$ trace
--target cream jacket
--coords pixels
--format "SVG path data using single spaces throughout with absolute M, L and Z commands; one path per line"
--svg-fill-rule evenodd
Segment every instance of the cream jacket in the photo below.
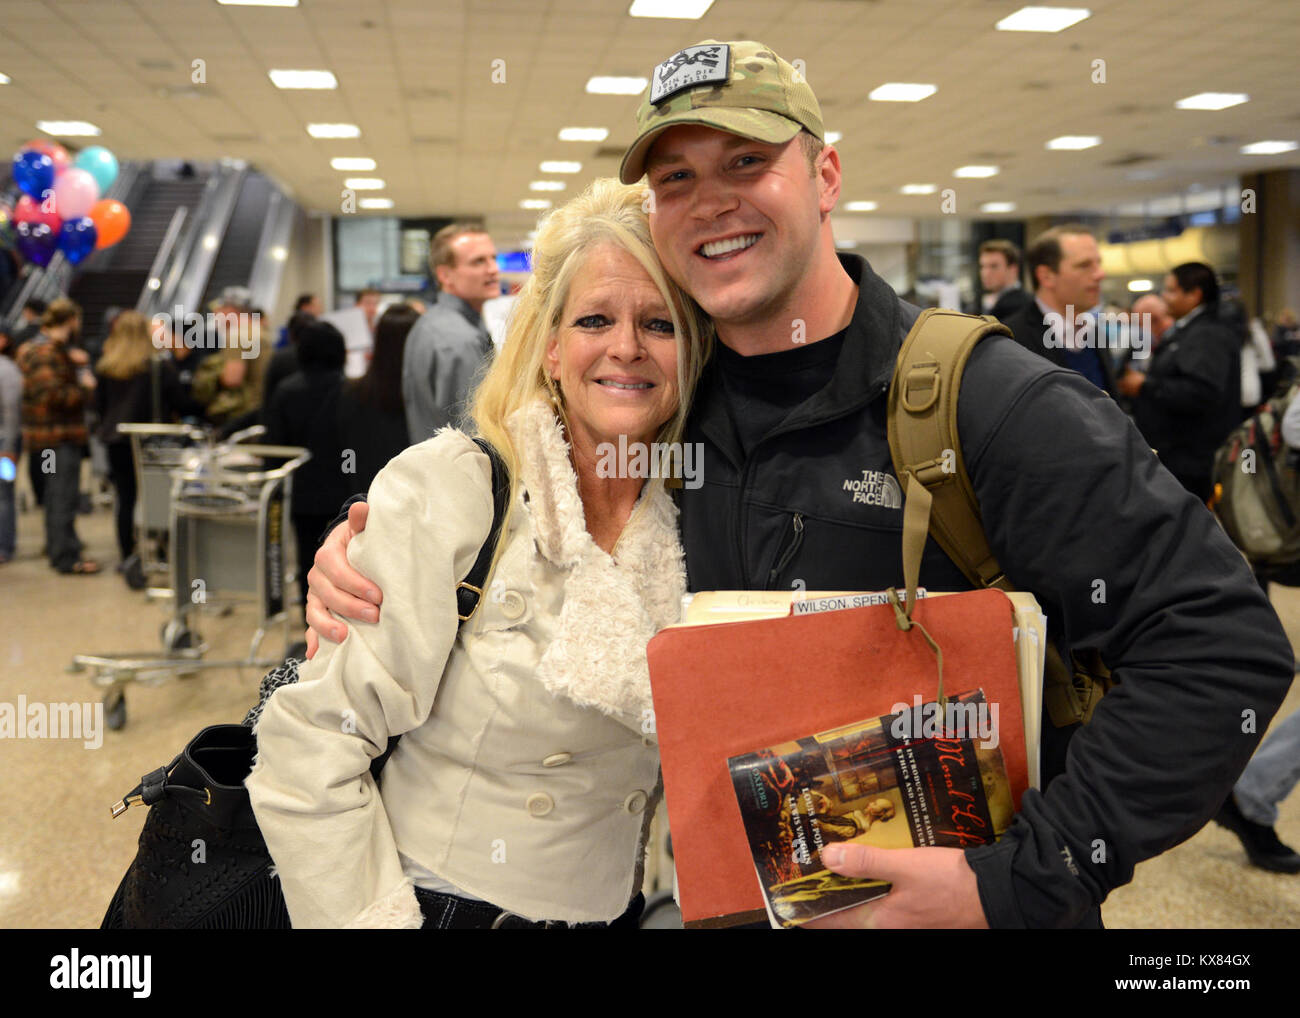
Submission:
M 621 914 L 639 887 L 644 831 L 658 793 L 658 762 L 645 651 L 650 635 L 678 618 L 685 576 L 674 505 L 659 481 L 649 481 L 611 559 L 588 535 L 567 444 L 550 408 L 539 401 L 509 421 L 523 460 L 515 507 L 495 572 L 472 620 L 458 631 L 454 591 L 486 540 L 493 514 L 489 460 L 466 435 L 449 429 L 399 455 L 374 479 L 367 528 L 349 544 L 349 560 L 384 591 L 379 624 L 351 623 L 343 644 L 324 643 L 297 683 L 275 691 L 257 726 L 259 755 L 246 784 L 295 927 L 421 926 L 420 911 L 398 852 L 457 887 L 531 920 L 606 921 Z M 376 788 L 367 768 L 392 733 L 403 735 Z

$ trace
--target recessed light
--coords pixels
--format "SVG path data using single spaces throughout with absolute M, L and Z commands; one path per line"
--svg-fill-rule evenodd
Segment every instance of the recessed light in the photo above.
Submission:
M 1026 6 L 997 22 L 995 28 L 1002 31 L 1046 32 L 1051 33 L 1058 32 L 1092 16 L 1090 9 L 1040 6 Z
M 994 214 L 1001 213 L 1009 213 L 1015 211 L 1016 207 L 1015 203 L 1011 202 L 985 202 L 980 207 L 980 211 L 984 213 Z
M 1136 279 L 1128 282 L 1127 289 L 1131 292 L 1139 293 L 1152 291 L 1154 288 L 1154 282 L 1149 279 Z
M 382 190 L 385 186 L 385 180 L 378 178 L 344 178 L 344 187 L 355 190 Z
M 874 201 L 848 201 L 845 206 L 845 210 L 851 212 L 864 212 L 873 211 L 878 208 L 878 203 Z
M 597 142 L 605 141 L 609 134 L 608 129 L 597 127 L 593 128 L 575 127 L 564 127 L 559 132 L 559 139 L 564 141 Z
M 202 247 L 206 250 L 215 250 L 218 243 L 217 238 L 211 234 L 203 236 Z
M 307 132 L 314 138 L 334 139 L 341 138 L 355 138 L 360 137 L 361 133 L 359 126 L 353 124 L 335 123 L 314 123 L 307 125 Z
M 267 72 L 273 84 L 282 89 L 305 89 L 324 90 L 337 88 L 337 81 L 333 73 L 326 70 L 295 70 L 273 69 Z
M 287 259 L 287 249 L 282 246 L 277 246 L 270 249 L 270 255 L 274 260 L 283 261 Z
M 394 202 L 391 198 L 370 197 L 359 200 L 358 204 L 361 209 L 375 210 L 390 209 L 394 207 Z
M 540 172 L 545 173 L 574 174 L 580 172 L 582 168 L 582 163 L 574 161 L 545 161 L 539 164 Z
M 540 180 L 530 182 L 529 189 L 535 191 L 562 191 L 567 187 L 564 181 L 550 181 Z
M 537 199 L 524 199 L 519 202 L 519 207 L 523 209 L 536 210 L 548 209 L 553 205 L 549 200 Z
M 1175 107 L 1181 109 L 1210 110 L 1221 110 L 1245 103 L 1249 101 L 1249 95 L 1237 93 L 1202 92 L 1176 101 Z
M 333 169 L 341 171 L 373 171 L 377 165 L 375 159 L 362 157 L 334 157 L 330 164 Z
M 964 178 L 985 178 L 997 175 L 1000 171 L 999 167 L 986 165 L 968 165 L 956 168 L 953 172 L 953 177 Z
M 937 90 L 937 86 L 930 84 L 892 82 L 881 85 L 868 94 L 869 100 L 878 101 L 914 102 L 920 101 L 934 94 Z
M 11 78 L 7 75 L 0 73 L 0 85 L 8 84 L 11 83 Z
M 585 88 L 586 92 L 593 94 L 626 95 L 640 95 L 645 89 L 649 79 L 641 77 L 594 76 L 587 81 Z
M 836 144 L 841 140 L 843 136 L 842 132 L 834 131 L 826 131 L 824 141 L 828 144 Z
M 101 132 L 100 128 L 90 123 L 82 121 L 38 121 L 35 126 L 40 130 L 50 135 L 67 137 L 80 136 L 99 136 Z
M 1245 145 L 1240 148 L 1240 153 L 1250 155 L 1268 155 L 1279 154 L 1296 150 L 1300 145 L 1295 141 L 1267 140 Z
M 1046 142 L 1045 148 L 1052 150 L 1080 150 L 1098 146 L 1102 139 L 1098 136 L 1061 136 Z
M 648 18 L 700 19 L 712 5 L 713 0 L 634 0 L 628 12 L 630 16 Z
M 937 189 L 935 184 L 907 184 L 900 187 L 900 193 L 906 195 L 925 195 L 934 193 Z

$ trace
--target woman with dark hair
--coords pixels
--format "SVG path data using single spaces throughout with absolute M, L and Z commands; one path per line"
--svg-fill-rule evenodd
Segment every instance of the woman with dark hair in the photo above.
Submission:
M 340 431 L 343 447 L 355 454 L 355 491 L 367 490 L 378 471 L 410 444 L 401 389 L 403 355 L 407 337 L 420 314 L 408 304 L 397 304 L 387 309 L 377 322 L 373 355 L 365 377 L 346 383 L 339 401 Z
M 307 447 L 313 457 L 295 472 L 292 483 L 291 514 L 297 540 L 299 566 L 298 579 L 305 601 L 306 575 L 311 566 L 320 534 L 334 517 L 336 507 L 347 498 L 353 487 L 349 458 L 344 455 L 337 414 L 340 392 L 344 384 L 345 340 L 337 328 L 328 322 L 316 320 L 305 323 L 298 332 L 297 355 L 300 369 L 278 385 L 264 410 L 265 441 L 269 444 Z

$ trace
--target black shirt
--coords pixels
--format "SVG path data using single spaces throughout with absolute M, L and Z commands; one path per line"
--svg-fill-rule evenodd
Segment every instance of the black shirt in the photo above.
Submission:
M 717 367 L 727 395 L 727 407 L 737 439 L 746 456 L 761 439 L 785 420 L 789 412 L 829 384 L 834 373 L 848 328 L 823 340 L 806 345 L 797 345 L 787 351 L 744 357 L 719 342 L 716 347 Z

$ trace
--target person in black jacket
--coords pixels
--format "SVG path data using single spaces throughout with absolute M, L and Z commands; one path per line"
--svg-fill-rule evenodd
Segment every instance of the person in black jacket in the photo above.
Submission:
M 1033 301 L 1032 297 L 1020 286 L 1021 252 L 1015 244 L 1006 239 L 992 239 L 982 243 L 978 250 L 978 263 L 981 287 L 984 292 L 984 314 L 991 315 L 1004 322 L 1012 315 Z
M 403 303 L 390 306 L 376 322 L 373 354 L 366 374 L 362 378 L 346 383 L 339 399 L 339 425 L 343 448 L 355 454 L 354 490 L 368 490 L 378 471 L 410 444 L 401 386 L 402 364 L 407 337 L 420 315 L 412 306 Z
M 1060 366 L 1075 370 L 1113 397 L 1117 395 L 1111 360 L 1102 346 L 1101 326 L 1084 329 L 1081 316 L 1092 314 L 1099 303 L 1101 282 L 1104 277 L 1098 245 L 1090 229 L 1079 224 L 1067 224 L 1047 230 L 1036 238 L 1027 251 L 1027 261 L 1036 293 L 1017 311 L 1002 320 L 1022 346 Z
M 300 370 L 280 383 L 265 410 L 266 444 L 307 447 L 313 457 L 295 472 L 292 481 L 291 514 L 296 536 L 299 564 L 298 578 L 305 600 L 307 572 L 311 567 L 320 534 L 333 516 L 335 507 L 350 494 L 353 484 L 339 434 L 338 411 L 339 396 L 344 382 L 345 340 L 337 328 L 328 322 L 314 320 L 301 328 L 297 348 Z
M 1211 472 L 1215 451 L 1240 419 L 1240 340 L 1217 320 L 1219 286 L 1212 267 L 1193 261 L 1175 267 L 1166 278 L 1162 295 L 1175 322 L 1161 339 L 1145 374 L 1130 370 L 1120 380 L 1120 392 L 1132 398 L 1136 424 L 1167 469 L 1199 500 L 1207 501 L 1211 492 Z
M 1014 823 L 996 844 L 970 848 L 873 849 L 851 844 L 827 845 L 821 858 L 836 872 L 891 881 L 889 896 L 829 917 L 834 924 L 887 926 L 1100 927 L 1100 902 L 1133 877 L 1135 865 L 1189 838 L 1216 813 L 1292 682 L 1294 659 L 1283 629 L 1242 558 L 1210 514 L 1162 467 L 1119 408 L 1098 386 L 999 335 L 979 343 L 966 364 L 957 407 L 959 440 L 992 551 L 1011 585 L 1035 593 L 1049 620 L 1049 636 L 1065 655 L 1095 650 L 1118 680 L 1086 726 L 1043 719 L 1043 789 L 1026 791 Z M 817 99 L 793 67 L 756 42 L 705 42 L 657 66 L 620 173 L 625 182 L 647 176 L 654 195 L 648 222 L 665 269 L 713 318 L 720 344 L 705 370 L 688 421 L 686 441 L 700 444 L 703 485 L 680 492 L 680 522 L 691 589 L 877 590 L 902 585 L 902 508 L 886 435 L 886 403 L 902 338 L 918 317 L 860 257 L 836 251 L 830 223 L 843 181 L 838 154 L 824 138 Z M 345 548 L 365 519 L 356 505 L 322 548 L 313 580 L 309 641 L 341 638 L 346 628 L 325 609 L 373 621 L 383 595 L 349 566 Z M 930 538 L 921 561 L 920 584 L 933 590 L 971 589 L 957 565 Z
M 118 432 L 118 424 L 151 422 L 170 423 L 179 415 L 198 414 L 202 408 L 189 397 L 181 383 L 174 362 L 158 354 L 152 341 L 148 321 L 137 311 L 123 311 L 117 315 L 95 368 L 94 406 L 99 419 L 98 437 L 106 446 L 111 480 L 116 493 L 115 523 L 120 555 L 124 563 L 135 551 L 134 510 L 137 493 L 137 480 L 130 439 Z

